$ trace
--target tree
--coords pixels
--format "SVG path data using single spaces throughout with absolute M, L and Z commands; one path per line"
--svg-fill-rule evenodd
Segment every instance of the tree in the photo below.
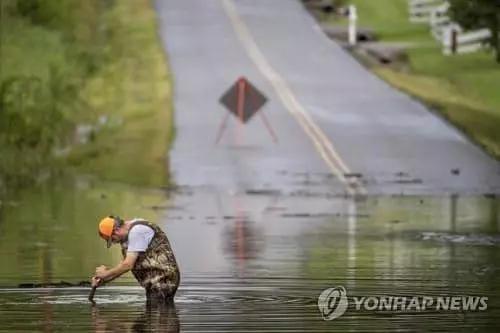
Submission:
M 499 64 L 500 62 L 500 0 L 449 0 L 450 7 L 448 11 L 451 18 L 465 29 L 489 29 L 491 32 L 491 37 L 489 40 L 489 45 L 494 49 L 496 60 Z

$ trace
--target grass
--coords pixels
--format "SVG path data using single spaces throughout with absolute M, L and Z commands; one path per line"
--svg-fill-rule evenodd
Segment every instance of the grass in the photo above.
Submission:
M 123 25 L 123 29 L 109 41 L 113 49 L 111 53 L 116 60 L 110 64 L 96 77 L 88 85 L 85 93 L 90 103 L 100 116 L 105 116 L 112 120 L 108 125 L 95 133 L 94 139 L 91 143 L 76 147 L 68 157 L 68 161 L 80 171 L 94 174 L 108 180 L 128 183 L 134 185 L 152 187 L 169 186 L 170 180 L 167 159 L 167 154 L 174 137 L 171 79 L 166 57 L 159 41 L 155 13 L 148 0 L 117 2 L 116 11 L 113 15 L 115 24 Z
M 437 111 L 452 124 L 458 128 L 495 158 L 500 159 L 500 97 L 498 93 L 498 87 L 500 83 L 500 67 L 494 63 L 489 54 L 479 53 L 449 57 L 442 56 L 439 50 L 433 49 L 416 49 L 408 50 L 412 71 L 408 73 L 397 72 L 389 68 L 375 68 L 374 72 L 392 85 L 413 96 L 425 102 Z
M 46 80 L 48 76 L 48 65 L 55 64 L 59 66 L 67 64 L 67 60 L 64 55 L 65 50 L 58 35 L 40 27 L 29 25 L 19 20 L 10 19 L 7 23 L 2 24 L 2 32 L 1 30 L 2 44 L 0 50 L 1 65 L 0 77 L 6 78 L 12 75 L 21 75 L 36 76 Z M 26 54 L 25 50 L 30 50 L 30 54 Z
M 500 160 L 500 94 L 498 94 L 500 85 L 500 66 L 494 62 L 494 54 L 487 52 L 446 56 L 442 54 L 439 44 L 433 40 L 426 25 L 409 23 L 406 0 L 351 0 L 353 4 L 357 5 L 360 25 L 372 28 L 382 42 L 390 41 L 409 42 L 430 42 L 430 46 L 417 46 L 407 49 L 410 70 L 403 72 L 391 67 L 374 66 L 373 71 L 379 76 L 397 88 L 421 100 L 430 106 L 494 157 Z
M 408 20 L 407 0 L 351 0 L 345 3 L 356 5 L 358 18 L 357 22 L 359 26 L 374 28 L 378 38 L 385 41 L 410 41 L 414 42 L 421 41 L 430 41 L 429 31 L 425 26 L 412 24 Z M 335 24 L 347 25 L 349 21 L 345 18 L 338 21 L 331 20 L 330 23 Z

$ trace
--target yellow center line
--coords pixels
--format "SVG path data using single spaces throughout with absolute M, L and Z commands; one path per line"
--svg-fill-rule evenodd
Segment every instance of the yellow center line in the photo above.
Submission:
M 359 184 L 358 180 L 350 181 L 346 179 L 345 174 L 352 173 L 336 151 L 331 142 L 310 117 L 302 106 L 297 100 L 283 78 L 270 66 L 265 57 L 259 49 L 247 27 L 240 17 L 234 4 L 231 0 L 222 0 L 223 6 L 234 27 L 238 37 L 243 45 L 246 49 L 248 54 L 264 77 L 272 84 L 285 107 L 292 115 L 312 140 L 320 155 L 340 181 L 345 185 L 350 195 L 355 195 L 355 191 L 352 187 L 358 188 L 362 195 L 366 194 L 366 190 Z

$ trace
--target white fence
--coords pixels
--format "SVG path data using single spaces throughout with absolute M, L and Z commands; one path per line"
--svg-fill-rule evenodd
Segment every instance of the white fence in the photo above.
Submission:
M 469 32 L 464 31 L 462 27 L 451 19 L 447 14 L 449 7 L 448 1 L 430 0 L 408 0 L 409 21 L 413 23 L 422 23 L 429 24 L 430 33 L 436 40 L 440 42 L 442 46 L 443 54 L 448 55 L 458 53 L 467 53 L 479 51 L 484 47 L 486 41 L 491 35 L 490 31 L 485 29 Z
M 410 22 L 415 23 L 430 23 L 432 13 L 437 7 L 443 3 L 443 0 L 408 0 L 408 9 L 410 17 Z
M 462 32 L 462 28 L 458 24 L 454 23 L 451 19 L 447 14 L 449 8 L 449 4 L 447 2 L 437 7 L 431 12 L 430 19 L 430 32 L 435 39 L 442 42 L 444 35 L 444 31 L 451 29 L 455 29 L 458 32 Z
M 464 53 L 469 53 L 478 51 L 484 48 L 486 40 L 491 37 L 491 33 L 489 29 L 483 29 L 471 32 L 465 33 L 456 32 L 453 28 L 448 28 L 445 32 L 442 39 L 443 53 L 446 55 L 457 53 L 461 54 Z

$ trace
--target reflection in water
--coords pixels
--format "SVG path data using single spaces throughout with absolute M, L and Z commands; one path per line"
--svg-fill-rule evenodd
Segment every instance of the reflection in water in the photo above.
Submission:
M 349 200 L 348 205 L 348 247 L 347 268 L 347 272 L 348 276 L 347 283 L 346 287 L 350 289 L 354 289 L 356 278 L 355 280 L 356 257 L 356 234 L 357 212 L 357 208 L 355 200 Z
M 118 315 L 105 313 L 95 306 L 92 310 L 93 332 L 97 333 L 120 332 L 142 333 L 147 332 L 175 333 L 180 332 L 180 323 L 175 303 L 166 305 L 146 304 L 142 313 L 136 316 L 135 321 L 130 317 L 130 313 L 118 311 Z
M 147 332 L 158 332 L 169 333 L 180 332 L 180 324 L 175 304 L 173 303 L 170 305 L 155 305 L 147 304 L 145 312 L 140 316 L 136 320 L 131 330 L 138 333 Z
M 243 278 L 246 267 L 258 259 L 262 259 L 262 255 L 265 244 L 265 236 L 261 227 L 253 219 L 255 214 L 250 207 L 246 207 L 244 198 L 237 195 L 232 202 L 226 201 L 225 208 L 225 214 L 229 214 L 235 218 L 230 220 L 224 225 L 222 238 L 223 240 L 223 248 L 226 256 L 232 259 L 237 265 L 238 277 Z M 223 216 L 223 209 L 220 195 L 217 195 L 218 210 L 219 216 Z
M 44 284 L 51 283 L 52 279 L 52 253 L 51 248 L 49 244 L 46 245 L 40 253 L 42 264 L 41 262 L 42 272 L 42 280 Z M 44 314 L 43 318 L 44 318 L 42 326 L 43 326 L 43 332 L 53 332 L 53 327 L 52 323 L 53 319 L 53 310 L 51 304 L 44 304 Z
M 450 212 L 451 226 L 451 230 L 452 232 L 456 232 L 457 212 L 457 203 L 458 195 L 454 194 L 450 196 L 451 205 L 450 203 Z
M 264 241 L 263 243 L 264 236 L 254 221 L 246 219 L 241 219 L 237 218 L 233 223 L 225 225 L 224 236 L 225 243 L 224 246 L 224 250 L 229 257 L 236 259 L 240 262 L 243 262 L 258 259 L 261 252 L 264 246 Z
M 493 199 L 489 200 L 490 204 L 490 217 L 489 222 L 490 220 L 489 226 L 492 233 L 498 233 L 499 231 L 500 211 L 499 207 L 500 203 L 500 200 L 495 200 L 495 198 L 491 198 Z
M 111 185 L 89 179 L 81 178 L 76 180 L 69 178 L 62 178 L 41 185 L 37 188 L 26 190 L 16 198 L 18 205 L 3 207 L 0 211 L 0 218 L 3 222 L 0 226 L 0 263 L 10 263 L 0 265 L 0 286 L 13 286 L 22 283 L 35 283 L 54 282 L 63 280 L 73 283 L 83 280 L 89 280 L 96 267 L 101 264 L 109 266 L 122 259 L 118 249 L 107 249 L 97 233 L 97 221 L 104 216 L 116 212 L 124 216 L 139 216 L 158 221 L 158 213 L 145 207 L 164 204 L 168 199 L 163 192 L 144 191 L 131 187 Z M 134 282 L 131 276 L 127 276 L 127 281 Z

